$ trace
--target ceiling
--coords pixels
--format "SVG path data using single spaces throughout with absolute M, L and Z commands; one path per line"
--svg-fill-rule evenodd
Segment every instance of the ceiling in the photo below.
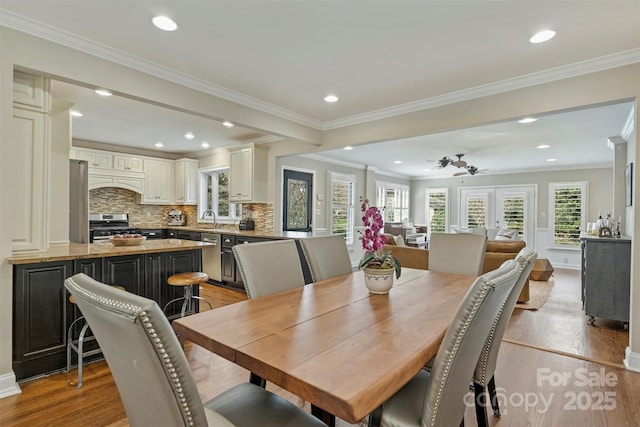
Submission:
M 484 91 L 488 93 L 526 85 L 534 76 L 550 80 L 640 61 L 640 1 L 303 1 L 100 1 L 0 1 L 0 24 L 97 54 L 107 52 L 134 68 L 152 67 L 178 82 L 188 77 L 207 87 L 210 93 L 323 131 L 398 113 L 448 99 L 462 99 Z M 607 138 L 628 131 L 633 104 L 629 102 L 543 116 L 535 123 L 520 126 L 515 120 L 421 137 L 325 152 L 323 156 L 375 167 L 398 175 L 416 177 L 454 173 L 452 166 L 440 171 L 424 171 L 441 157 L 464 153 L 468 163 L 492 173 L 550 167 L 545 159 L 557 157 L 554 168 L 589 167 L 611 161 L 613 153 L 606 148 Z M 269 136 L 255 130 L 222 127 L 220 123 L 117 97 L 100 99 L 87 89 L 55 84 L 54 94 L 75 103 L 85 116 L 73 120 L 74 138 L 150 149 L 161 140 L 165 151 L 177 153 L 197 152 L 202 141 L 210 142 L 211 148 L 262 140 Z M 180 25 L 176 32 L 162 32 L 149 23 L 156 13 L 170 16 Z M 556 37 L 547 43 L 529 44 L 528 38 L 543 27 L 557 31 Z M 322 98 L 332 92 L 341 98 L 337 103 L 325 103 Z M 187 142 L 183 136 L 188 129 L 197 137 Z M 548 150 L 535 149 L 541 143 L 552 145 Z

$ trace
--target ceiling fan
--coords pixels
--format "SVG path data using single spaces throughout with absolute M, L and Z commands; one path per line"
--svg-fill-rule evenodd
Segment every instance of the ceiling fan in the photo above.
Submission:
M 453 160 L 448 156 L 444 156 L 440 159 L 436 161 L 438 165 L 437 167 L 442 168 L 444 168 L 450 165 L 452 165 L 458 168 L 462 168 L 467 166 L 467 162 L 461 159 L 465 155 L 463 154 L 456 154 L 457 160 Z
M 489 169 L 483 169 L 481 170 L 476 167 L 472 165 L 467 165 L 469 166 L 465 166 L 466 171 L 457 172 L 452 175 L 455 176 L 461 176 L 469 174 L 470 175 L 475 175 L 479 173 L 483 173 Z

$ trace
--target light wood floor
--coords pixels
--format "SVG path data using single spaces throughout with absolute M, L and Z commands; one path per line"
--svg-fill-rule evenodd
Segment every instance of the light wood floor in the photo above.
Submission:
M 490 425 L 502 427 L 511 426 L 599 426 L 634 427 L 640 425 L 640 375 L 619 367 L 629 334 L 618 325 L 598 320 L 595 327 L 586 325 L 586 320 L 580 309 L 579 272 L 556 270 L 554 288 L 545 306 L 537 311 L 515 310 L 500 353 L 496 378 L 503 414 L 501 418 L 489 416 Z M 128 421 L 114 383 L 105 362 L 96 362 L 85 367 L 84 386 L 79 390 L 75 389 L 76 370 L 21 384 L 22 394 L 0 399 L 0 426 L 93 426 L 127 427 Z M 209 399 L 236 384 L 248 380 L 248 371 L 197 346 L 186 343 L 185 350 L 203 400 Z M 217 307 L 247 298 L 240 292 L 206 285 L 201 293 Z M 269 383 L 268 388 L 308 409 L 300 399 Z M 474 409 L 470 404 L 465 413 L 465 425 L 476 426 Z M 552 382 L 562 376 L 567 378 L 558 385 Z M 343 427 L 351 425 L 339 420 L 336 425 Z M 594 384 L 605 378 L 609 385 Z M 591 380 L 583 385 L 584 377 Z

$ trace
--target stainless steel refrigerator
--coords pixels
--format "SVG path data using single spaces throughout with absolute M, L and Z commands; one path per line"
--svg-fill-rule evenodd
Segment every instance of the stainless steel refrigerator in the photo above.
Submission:
M 69 238 L 70 242 L 83 243 L 89 243 L 89 200 L 88 177 L 88 162 L 84 160 L 80 160 L 70 159 L 70 195 L 69 200 L 70 204 L 69 215 Z

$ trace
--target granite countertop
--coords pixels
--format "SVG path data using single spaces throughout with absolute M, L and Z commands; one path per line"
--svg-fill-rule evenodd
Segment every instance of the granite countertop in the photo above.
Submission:
M 87 244 L 74 243 L 53 247 L 44 252 L 34 253 L 14 254 L 6 259 L 9 264 L 30 264 L 35 263 L 78 259 L 108 257 L 148 253 L 167 252 L 186 250 L 200 249 L 207 246 L 213 246 L 211 243 L 192 241 L 180 239 L 162 239 L 158 240 L 147 240 L 142 245 L 126 246 L 115 246 L 107 241 L 99 243 Z
M 325 235 L 327 235 L 326 232 L 321 233 L 307 232 L 282 231 L 278 232 L 271 232 L 252 230 L 245 231 L 232 228 L 206 228 L 186 226 L 168 226 L 167 229 L 172 230 L 180 230 L 206 233 L 223 234 L 251 237 L 258 237 L 276 239 L 294 239 L 314 237 Z

